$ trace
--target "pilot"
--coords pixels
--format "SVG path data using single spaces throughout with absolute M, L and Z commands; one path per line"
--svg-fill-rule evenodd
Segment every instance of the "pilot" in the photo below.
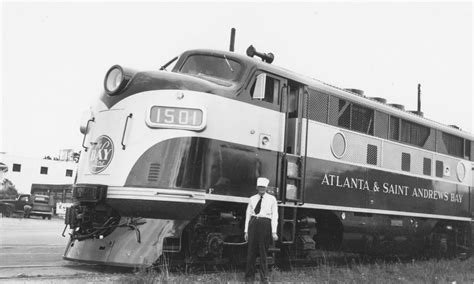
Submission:
M 260 177 L 257 180 L 256 190 L 259 192 L 251 197 L 246 211 L 245 230 L 245 240 L 248 241 L 247 263 L 245 277 L 246 282 L 250 282 L 254 281 L 255 275 L 255 266 L 257 251 L 260 256 L 260 276 L 262 282 L 268 282 L 268 275 L 267 252 L 273 237 L 274 241 L 278 240 L 277 230 L 278 218 L 278 208 L 276 198 L 272 195 L 266 193 L 269 182 L 268 178 Z

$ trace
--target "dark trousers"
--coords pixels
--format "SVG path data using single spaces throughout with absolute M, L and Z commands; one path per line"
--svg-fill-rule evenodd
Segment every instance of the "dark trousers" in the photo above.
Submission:
M 262 281 L 268 280 L 268 274 L 267 253 L 270 243 L 272 239 L 271 232 L 271 220 L 267 218 L 261 218 L 251 217 L 249 222 L 248 233 L 248 243 L 247 262 L 245 278 L 248 280 L 254 279 L 255 275 L 255 271 L 257 251 L 258 251 L 260 258 L 260 276 Z

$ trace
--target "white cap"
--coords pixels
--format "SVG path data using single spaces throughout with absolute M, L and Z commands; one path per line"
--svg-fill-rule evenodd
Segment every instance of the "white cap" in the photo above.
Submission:
M 257 187 L 267 187 L 269 183 L 269 179 L 263 177 L 259 177 L 257 180 Z

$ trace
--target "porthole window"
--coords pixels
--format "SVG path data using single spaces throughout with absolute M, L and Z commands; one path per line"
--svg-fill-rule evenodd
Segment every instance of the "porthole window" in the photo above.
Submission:
M 345 136 L 341 133 L 339 132 L 334 135 L 331 145 L 331 150 L 334 156 L 339 159 L 343 157 L 346 151 L 346 141 Z
M 460 182 L 464 181 L 464 180 L 466 176 L 466 167 L 463 162 L 459 162 L 457 166 L 457 177 Z

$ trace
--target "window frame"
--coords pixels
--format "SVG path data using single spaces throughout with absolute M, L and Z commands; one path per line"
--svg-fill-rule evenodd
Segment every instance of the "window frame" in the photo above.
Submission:
M 242 61 L 237 58 L 233 57 L 229 57 L 224 54 L 202 53 L 199 52 L 195 53 L 191 53 L 186 56 L 180 64 L 179 68 L 175 71 L 178 73 L 196 77 L 204 79 L 203 77 L 200 77 L 196 74 L 183 72 L 183 69 L 190 58 L 195 57 L 204 56 L 208 57 L 212 57 L 229 61 L 232 61 L 236 63 L 240 66 L 240 70 L 239 70 L 237 75 L 234 80 L 216 77 L 209 75 L 204 75 L 207 77 L 214 78 L 217 80 L 227 82 L 232 82 L 232 84 L 236 84 L 242 81 L 243 76 L 246 72 L 245 73 L 246 65 Z
M 461 159 L 465 157 L 464 153 L 465 145 L 464 138 L 461 137 L 456 135 L 439 130 L 437 134 L 436 150 L 438 153 L 447 155 L 452 157 L 461 158 Z M 450 153 L 451 147 L 450 149 L 451 144 L 446 144 L 447 141 L 454 141 L 454 139 L 457 139 L 460 144 L 459 153 Z
M 250 75 L 250 79 L 245 89 L 247 94 L 248 97 L 244 100 L 256 105 L 275 110 L 281 111 L 281 107 L 282 93 L 283 88 L 287 88 L 288 79 L 277 75 L 268 71 L 264 69 L 257 69 Z M 278 93 L 275 100 L 275 94 L 274 92 L 273 102 L 271 103 L 266 101 L 262 99 L 253 99 L 252 89 L 256 82 L 257 76 L 261 74 L 261 73 L 265 73 L 267 77 L 270 77 L 275 80 L 279 82 L 279 88 Z
M 21 164 L 13 163 L 12 168 L 12 172 L 21 172 L 21 166 L 22 166 Z
M 337 107 L 330 110 L 333 111 L 337 109 L 337 117 L 334 122 L 335 126 L 350 130 L 355 132 L 364 134 L 369 136 L 378 137 L 375 134 L 375 117 L 376 109 L 351 101 L 352 100 L 342 99 L 337 97 Z M 366 111 L 365 115 L 370 114 L 371 118 L 372 118 L 366 126 L 368 131 L 362 131 L 355 127 L 354 118 L 353 120 L 354 114 L 354 109 L 357 109 Z M 345 118 L 341 121 L 346 122 L 348 119 L 348 127 L 344 124 L 340 123 L 343 116 L 347 116 L 348 113 L 348 118 Z M 344 103 L 344 105 L 341 109 L 341 103 Z
M 40 168 L 40 174 L 43 175 L 48 175 L 48 167 L 42 166 Z

